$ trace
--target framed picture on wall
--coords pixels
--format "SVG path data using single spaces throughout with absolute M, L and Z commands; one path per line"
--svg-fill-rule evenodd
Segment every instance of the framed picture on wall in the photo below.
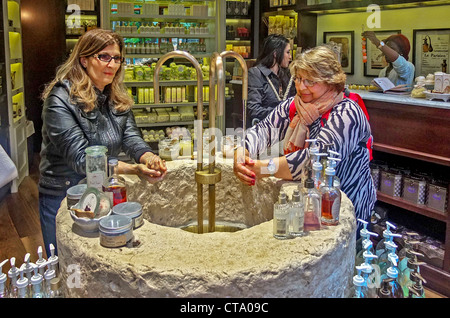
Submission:
M 386 66 L 384 61 L 382 52 L 373 44 L 370 40 L 366 39 L 367 61 L 364 66 L 364 76 L 377 77 L 382 69 Z M 380 41 L 384 41 L 386 39 L 390 36 L 395 34 L 399 34 L 402 32 L 399 30 L 392 30 L 390 31 L 375 31 L 375 34 Z
M 323 42 L 327 44 L 334 42 L 340 49 L 340 59 L 341 65 L 345 73 L 350 74 L 354 74 L 354 31 L 344 31 L 340 32 L 323 32 Z
M 435 74 L 433 73 L 442 71 L 446 73 L 450 72 L 448 67 L 450 51 L 450 29 L 430 29 L 428 30 L 413 30 L 413 63 L 415 66 L 415 72 L 416 76 L 426 76 L 429 74 Z

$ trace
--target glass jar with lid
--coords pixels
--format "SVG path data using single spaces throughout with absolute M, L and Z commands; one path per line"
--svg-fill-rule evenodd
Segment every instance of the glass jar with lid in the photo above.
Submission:
M 85 149 L 86 157 L 86 173 L 87 183 L 88 187 L 93 187 L 101 191 L 107 175 L 107 158 L 106 154 L 108 149 L 104 146 L 91 146 Z
M 162 159 L 167 160 L 174 160 L 178 158 L 180 151 L 180 147 L 179 140 L 175 138 L 165 138 L 160 140 L 158 145 L 159 151 L 159 155 Z

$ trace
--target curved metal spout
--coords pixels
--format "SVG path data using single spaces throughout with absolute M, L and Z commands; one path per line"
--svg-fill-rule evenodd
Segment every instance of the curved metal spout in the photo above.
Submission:
M 242 81 L 243 88 L 242 91 L 243 114 L 243 131 L 242 142 L 244 150 L 244 156 L 245 154 L 245 150 L 246 128 L 247 107 L 248 93 L 248 68 L 246 63 L 244 59 L 239 53 L 232 51 L 224 51 L 219 55 L 223 58 L 229 57 L 234 57 L 239 62 L 243 72 Z
M 196 70 L 197 76 L 197 118 L 196 125 L 198 125 L 197 129 L 201 134 L 203 130 L 203 75 L 201 67 L 199 63 L 194 56 L 184 51 L 177 50 L 164 54 L 158 61 L 155 67 L 154 74 L 154 85 L 155 103 L 160 103 L 159 84 L 159 74 L 163 64 L 165 62 L 170 58 L 177 57 L 181 57 L 186 59 L 192 63 Z M 203 189 L 202 184 L 198 183 L 197 185 L 198 205 L 198 213 L 197 217 L 198 227 L 198 233 L 203 233 Z M 203 151 L 197 151 L 197 171 L 203 171 Z M 202 133 L 198 139 L 197 140 L 198 149 L 203 149 L 203 142 Z

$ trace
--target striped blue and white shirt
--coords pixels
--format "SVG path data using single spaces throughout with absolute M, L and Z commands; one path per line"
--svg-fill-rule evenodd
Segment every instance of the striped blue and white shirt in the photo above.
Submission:
M 310 127 L 310 139 L 317 139 L 317 145 L 322 153 L 326 151 L 326 144 L 332 144 L 331 149 L 339 153 L 341 161 L 336 164 L 336 176 L 340 179 L 341 189 L 348 197 L 354 205 L 356 217 L 369 221 L 376 199 L 376 191 L 374 187 L 369 165 L 370 160 L 369 153 L 365 143 L 371 135 L 370 125 L 363 111 L 355 101 L 346 98 L 333 107 L 327 121 L 322 126 L 320 117 Z M 273 144 L 284 138 L 290 122 L 289 109 L 293 97 L 281 103 L 262 121 L 247 130 L 246 141 L 247 148 L 253 158 L 262 153 Z M 301 180 L 305 163 L 310 162 L 308 150 L 304 149 L 286 155 L 289 168 L 294 180 Z M 358 229 L 363 227 L 358 223 Z

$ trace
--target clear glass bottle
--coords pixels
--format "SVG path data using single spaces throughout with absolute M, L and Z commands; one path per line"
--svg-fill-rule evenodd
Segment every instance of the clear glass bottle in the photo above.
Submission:
M 290 217 L 290 221 L 289 234 L 294 237 L 303 235 L 304 221 L 304 212 L 303 199 L 299 190 L 295 189 L 292 196 L 292 200 L 290 203 L 289 211 Z
M 111 202 L 112 206 L 114 206 L 120 203 L 127 202 L 127 187 L 125 179 L 118 174 L 118 159 L 114 158 L 110 158 L 108 162 L 109 172 L 109 176 L 105 183 L 103 187 L 103 191 L 107 194 Z
M 287 239 L 289 236 L 289 206 L 287 202 L 287 197 L 284 191 L 280 191 L 278 202 L 274 203 L 273 222 L 273 234 L 275 238 L 280 239 Z
M 303 192 L 304 219 L 304 230 L 305 232 L 317 230 L 321 230 L 321 224 L 320 220 L 321 216 L 321 196 L 319 191 L 315 188 L 314 181 L 311 176 L 312 172 L 310 169 L 308 172 L 308 176 L 304 183 Z
M 107 151 L 107 147 L 103 146 L 91 146 L 85 149 L 86 157 L 86 171 L 87 183 L 88 187 L 92 187 L 96 188 L 101 191 L 107 175 L 107 159 L 106 155 Z

